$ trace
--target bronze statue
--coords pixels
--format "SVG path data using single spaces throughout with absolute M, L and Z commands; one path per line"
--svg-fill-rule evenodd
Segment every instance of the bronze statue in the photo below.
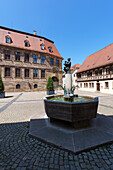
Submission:
M 65 62 L 64 66 L 65 64 L 64 70 L 66 74 L 69 73 L 70 73 L 71 62 L 69 61 L 72 59 L 68 58 L 68 61 L 65 61 Z

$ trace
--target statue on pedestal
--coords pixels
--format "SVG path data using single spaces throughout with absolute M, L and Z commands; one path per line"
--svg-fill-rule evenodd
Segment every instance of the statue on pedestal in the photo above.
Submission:
M 71 64 L 70 60 L 72 59 L 68 58 L 68 61 L 65 61 L 64 65 L 65 65 L 64 69 L 65 73 L 65 79 L 64 92 L 64 96 L 69 96 L 67 97 L 71 96 L 74 96 L 74 92 L 75 88 L 73 87 L 72 86 L 72 76 L 70 70 Z

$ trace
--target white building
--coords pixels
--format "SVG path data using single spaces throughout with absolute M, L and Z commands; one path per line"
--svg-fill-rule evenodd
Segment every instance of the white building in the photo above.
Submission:
M 80 88 L 79 89 L 79 90 L 94 91 L 98 91 L 106 93 L 112 93 L 113 95 L 113 42 L 112 44 L 89 56 L 88 56 L 80 68 L 77 73 L 77 81 Z
M 76 64 L 74 65 L 69 69 L 71 69 L 72 77 L 72 86 L 76 86 L 75 87 L 78 85 L 77 78 L 77 74 L 76 74 L 80 67 L 80 64 Z

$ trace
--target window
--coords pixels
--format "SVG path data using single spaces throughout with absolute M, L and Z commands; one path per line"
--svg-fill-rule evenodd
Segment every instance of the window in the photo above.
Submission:
M 97 76 L 98 75 L 98 71 L 95 71 L 95 75 Z
M 50 47 L 48 47 L 50 53 L 51 51 L 52 53 L 52 48 Z
M 16 61 L 20 61 L 20 52 L 15 52 L 15 59 Z
M 106 68 L 106 73 L 107 75 L 110 74 L 110 68 Z
M 54 65 L 54 61 L 53 58 L 50 58 L 50 65 Z
M 91 88 L 91 83 L 89 83 L 89 88 Z
M 25 43 L 25 47 L 29 47 L 30 45 L 28 40 L 25 40 L 24 43 Z
M 20 84 L 17 84 L 16 87 L 16 89 L 20 89 Z
M 41 56 L 41 64 L 45 64 L 45 56 Z
M 11 43 L 11 38 L 8 36 L 6 36 L 6 43 L 10 43 L 9 44 Z
M 59 66 L 59 60 L 56 60 L 56 65 Z
M 111 69 L 112 71 L 112 75 L 113 73 L 113 65 Z
M 15 73 L 15 77 L 20 77 L 20 68 L 16 68 Z
M 41 70 L 41 78 L 45 78 L 45 70 Z
M 10 77 L 10 68 L 5 68 L 5 77 Z
M 105 82 L 105 88 L 109 88 L 109 83 L 107 82 Z
M 10 51 L 4 51 L 5 60 L 10 60 Z
M 88 88 L 88 83 L 84 83 L 84 88 Z
M 39 70 L 35 69 L 33 71 L 33 77 L 38 77 L 38 71 Z
M 36 83 L 34 86 L 34 88 L 37 88 L 38 87 Z
M 98 74 L 101 75 L 102 75 L 102 70 L 99 70 Z
M 25 53 L 25 57 L 24 60 L 25 62 L 29 62 L 29 54 L 27 53 Z
M 94 88 L 94 83 L 92 83 L 92 88 Z
M 29 69 L 25 69 L 25 77 L 29 77 Z
M 82 83 L 80 83 L 80 88 L 82 88 Z
M 81 74 L 77 74 L 77 77 L 80 78 L 81 78 Z
M 37 55 L 33 55 L 33 63 L 37 63 Z
M 87 77 L 91 77 L 92 76 L 92 72 L 88 72 L 87 75 Z
M 43 43 L 41 46 L 41 50 L 44 50 L 45 49 Z

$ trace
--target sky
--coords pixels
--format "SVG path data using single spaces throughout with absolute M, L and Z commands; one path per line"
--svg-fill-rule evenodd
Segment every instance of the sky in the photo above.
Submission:
M 87 57 L 88 56 L 110 44 L 113 43 L 113 0 L 18 0 L 20 1 L 12 0 L 1 0 L 0 11 L 0 25 L 6 27 L 26 32 L 31 33 L 35 30 L 37 31 L 37 35 L 42 36 L 54 41 L 55 45 L 63 58 L 64 58 L 63 63 L 70 57 L 71 59 L 72 65 L 77 64 L 77 63 L 82 64 Z

